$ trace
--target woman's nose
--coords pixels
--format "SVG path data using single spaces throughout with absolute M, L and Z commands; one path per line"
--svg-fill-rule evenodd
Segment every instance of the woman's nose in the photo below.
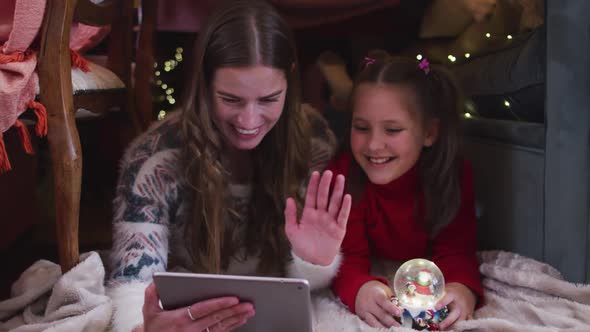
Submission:
M 258 122 L 257 120 L 258 116 L 258 112 L 255 104 L 251 103 L 247 103 L 244 107 L 240 112 L 237 119 L 239 124 L 247 129 L 252 129 L 252 127 L 256 126 Z

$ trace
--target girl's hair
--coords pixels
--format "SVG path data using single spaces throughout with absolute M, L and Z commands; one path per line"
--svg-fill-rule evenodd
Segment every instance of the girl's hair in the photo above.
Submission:
M 460 170 L 461 164 L 459 156 L 460 145 L 459 122 L 460 109 L 463 105 L 463 96 L 455 81 L 447 70 L 437 65 L 429 65 L 428 69 L 421 68 L 416 60 L 392 56 L 381 50 L 370 52 L 355 80 L 355 88 L 364 83 L 400 85 L 407 87 L 414 92 L 414 98 L 417 105 L 419 119 L 427 126 L 434 121 L 438 121 L 439 125 L 438 137 L 432 146 L 423 148 L 418 161 L 420 180 L 424 195 L 425 213 L 422 225 L 433 235 L 437 233 L 440 228 L 450 223 L 457 213 L 461 201 L 460 180 Z
M 298 192 L 301 182 L 307 174 L 310 150 L 309 141 L 309 125 L 300 106 L 295 42 L 290 30 L 285 22 L 270 5 L 261 1 L 234 0 L 225 2 L 211 15 L 199 34 L 193 60 L 194 67 L 185 98 L 182 103 L 181 128 L 183 141 L 182 164 L 185 178 L 192 194 L 188 211 L 189 215 L 184 238 L 195 265 L 193 269 L 216 273 L 227 266 L 230 258 L 241 246 L 245 246 L 247 255 L 260 255 L 259 270 L 269 272 L 282 267 L 289 247 L 283 229 L 284 220 L 283 209 L 287 197 L 296 197 L 299 206 L 303 202 Z M 232 207 L 228 184 L 229 172 L 221 161 L 224 147 L 223 136 L 212 121 L 212 97 L 211 84 L 216 70 L 225 67 L 246 67 L 254 65 L 268 66 L 283 71 L 287 82 L 285 105 L 281 117 L 257 147 L 252 151 L 253 167 L 253 185 L 248 211 L 246 227 L 245 236 L 237 243 L 233 237 L 238 223 L 225 224 L 224 220 L 241 217 Z

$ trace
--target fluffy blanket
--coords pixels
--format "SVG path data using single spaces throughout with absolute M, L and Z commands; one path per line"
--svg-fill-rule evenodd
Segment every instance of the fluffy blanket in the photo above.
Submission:
M 590 331 L 590 285 L 578 285 L 565 281 L 558 271 L 546 264 L 512 253 L 497 251 L 479 252 L 481 272 L 485 289 L 486 304 L 475 312 L 474 319 L 459 323 L 455 330 L 502 331 L 538 331 L 542 332 L 557 331 Z M 83 254 L 83 261 L 71 271 L 62 276 L 58 266 L 48 261 L 39 261 L 29 268 L 13 286 L 13 298 L 0 303 L 0 321 L 12 317 L 9 321 L 0 324 L 0 331 L 108 331 L 112 310 L 110 299 L 104 295 L 104 268 L 97 253 Z M 313 294 L 315 331 L 347 331 L 370 332 L 382 330 L 372 328 L 349 312 L 328 290 Z M 395 266 L 377 265 L 376 272 L 392 280 L 395 271 Z M 405 328 L 392 328 L 387 331 L 413 331 Z
M 13 285 L 10 299 L 0 302 L 0 331 L 28 332 L 47 331 L 55 332 L 96 331 L 105 331 L 109 326 L 112 313 L 112 304 L 110 298 L 105 295 L 104 280 L 105 272 L 101 259 L 97 253 L 94 252 L 82 255 L 80 263 L 62 276 L 60 266 L 46 260 L 40 260 L 27 269 Z
M 480 265 L 486 299 L 486 304 L 475 312 L 474 319 L 457 324 L 456 330 L 501 331 L 537 331 L 541 332 L 558 331 L 590 331 L 590 285 L 578 285 L 565 281 L 558 271 L 546 264 L 511 253 L 499 251 L 488 251 L 479 253 Z M 314 308 L 317 316 L 316 331 L 382 331 L 384 330 L 371 328 L 345 308 L 329 292 L 314 296 Z M 395 269 L 378 273 L 392 280 Z M 392 328 L 387 331 L 413 331 L 403 328 Z

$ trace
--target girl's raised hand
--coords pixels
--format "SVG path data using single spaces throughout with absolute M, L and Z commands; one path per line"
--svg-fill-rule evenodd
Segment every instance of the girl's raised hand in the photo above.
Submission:
M 476 300 L 476 295 L 466 286 L 460 283 L 452 282 L 445 285 L 445 296 L 436 304 L 435 309 L 439 310 L 448 304 L 449 308 L 449 314 L 439 325 L 440 330 L 446 330 L 452 327 L 456 323 L 469 318 L 472 317 L 475 308 Z
M 287 199 L 285 211 L 285 230 L 293 251 L 298 257 L 312 264 L 326 266 L 330 265 L 338 253 L 345 234 L 347 222 L 351 207 L 351 195 L 344 194 L 345 184 L 344 175 L 337 175 L 333 191 L 330 196 L 330 187 L 333 175 L 331 171 L 325 171 L 320 179 L 320 172 L 313 172 L 309 181 L 304 206 L 300 220 L 297 222 L 297 211 L 295 201 L 291 197 Z
M 159 304 L 159 299 L 156 290 L 155 284 L 152 282 L 146 289 L 143 309 L 144 325 L 134 329 L 133 332 L 172 331 L 200 331 L 219 332 L 232 331 L 245 324 L 249 317 L 253 316 L 255 312 L 251 303 L 240 303 L 236 297 L 226 297 L 211 299 L 196 303 L 188 307 L 167 311 L 162 309 Z
M 400 326 L 393 316 L 399 317 L 401 313 L 400 309 L 391 302 L 390 300 L 393 293 L 388 286 L 376 280 L 371 280 L 362 285 L 357 293 L 355 301 L 355 310 L 357 315 L 369 325 L 376 328 L 388 328 L 392 326 Z

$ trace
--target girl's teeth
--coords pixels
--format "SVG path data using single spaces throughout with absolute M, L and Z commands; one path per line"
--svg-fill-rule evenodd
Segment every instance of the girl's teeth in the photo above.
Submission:
M 384 163 L 388 161 L 389 161 L 390 158 L 369 158 L 369 159 L 371 163 L 380 164 Z
M 257 128 L 250 130 L 239 128 L 236 127 L 236 129 L 240 134 L 251 135 L 256 134 L 258 132 L 258 128 Z

